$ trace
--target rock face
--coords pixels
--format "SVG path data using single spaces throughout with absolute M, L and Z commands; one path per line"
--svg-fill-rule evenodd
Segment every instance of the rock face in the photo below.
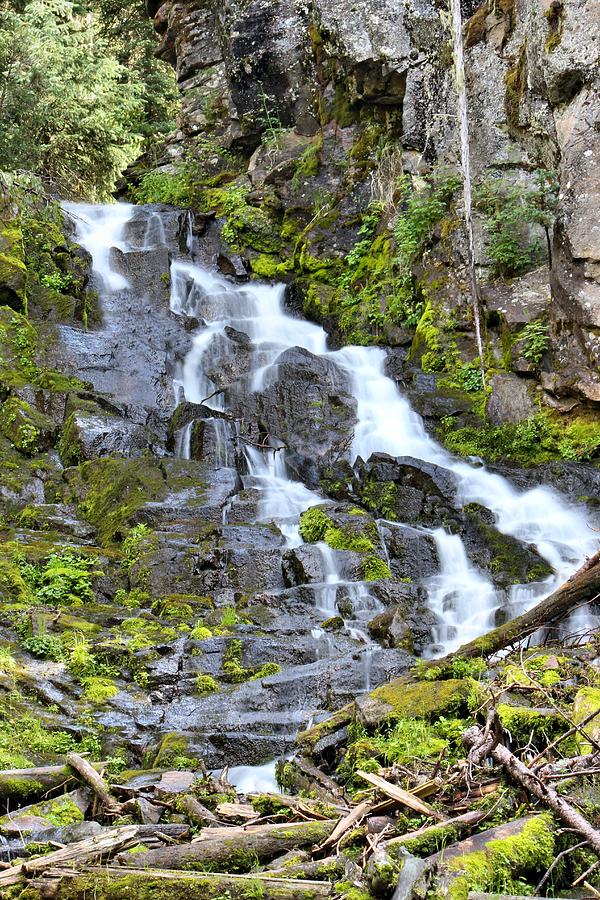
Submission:
M 324 323 L 335 339 L 410 344 L 416 318 L 393 304 L 396 291 L 379 274 L 394 267 L 394 218 L 398 213 L 398 178 L 403 177 L 420 191 L 418 179 L 453 169 L 459 157 L 450 33 L 437 5 L 429 0 L 331 2 L 327 0 L 233 3 L 208 0 L 167 1 L 149 8 L 162 39 L 158 54 L 176 67 L 183 98 L 179 129 L 168 151 L 171 162 L 185 149 L 195 157 L 209 189 L 216 174 L 250 193 L 247 202 L 267 213 L 280 236 L 266 250 L 281 257 L 256 260 L 254 250 L 265 251 L 247 233 L 239 245 L 248 266 L 262 276 L 291 278 L 306 313 Z M 475 220 L 476 255 L 493 360 L 490 365 L 542 383 L 539 399 L 554 416 L 576 414 L 600 403 L 598 324 L 600 313 L 600 232 L 596 212 L 600 190 L 598 156 L 600 18 L 593 0 L 553 3 L 542 0 L 463 2 L 467 94 L 471 121 L 470 148 L 476 205 Z M 432 248 L 412 270 L 423 295 L 451 336 L 447 342 L 465 364 L 475 356 L 464 276 L 466 246 L 455 207 L 431 239 Z M 357 229 L 371 202 L 383 204 L 384 214 L 363 268 L 341 276 L 350 251 L 363 240 Z M 514 391 L 521 399 L 507 411 L 498 386 L 490 415 L 497 424 L 514 423 L 535 414 L 522 385 Z M 521 332 L 532 322 L 550 326 L 544 354 L 531 354 Z M 424 370 L 454 373 L 449 355 L 437 357 L 437 346 L 420 361 Z M 480 198 L 491 185 L 501 198 L 495 220 Z M 522 213 L 519 197 L 535 196 L 541 214 Z M 506 256 L 495 256 L 494 235 L 504 234 Z M 464 416 L 464 410 L 455 402 L 436 414 Z M 362 299 L 356 306 L 348 303 L 348 284 Z M 219 203 L 207 195 L 201 202 L 218 209 Z M 412 348 L 412 360 L 419 360 L 423 345 Z

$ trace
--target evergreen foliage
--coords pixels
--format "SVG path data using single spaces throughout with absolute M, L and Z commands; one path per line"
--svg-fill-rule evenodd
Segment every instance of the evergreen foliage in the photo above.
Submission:
M 141 7 L 92 2 L 86 6 L 66 0 L 30 0 L 22 4 L 14 0 L 0 0 L 0 169 L 6 171 L 28 171 L 43 177 L 61 195 L 94 199 L 106 199 L 120 173 L 157 134 L 166 132 L 171 125 L 173 92 L 171 76 L 151 57 L 150 26 Z

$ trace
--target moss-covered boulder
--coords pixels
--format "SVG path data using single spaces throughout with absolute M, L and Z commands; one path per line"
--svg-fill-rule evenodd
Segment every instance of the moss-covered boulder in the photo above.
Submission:
M 523 894 L 521 879 L 532 879 L 534 884 L 547 870 L 554 858 L 555 838 L 555 828 L 552 817 L 548 814 L 524 817 L 488 830 L 444 849 L 436 855 L 435 862 L 440 866 L 436 892 L 453 900 L 466 900 L 470 891 L 510 894 Z
M 468 679 L 450 679 L 438 681 L 430 681 L 408 682 L 402 678 L 383 685 L 356 700 L 357 716 L 365 725 L 375 726 L 386 720 L 390 721 L 405 718 L 421 718 L 432 720 L 442 715 L 457 714 L 466 710 L 467 699 L 471 690 L 471 685 Z
M 40 412 L 25 401 L 15 396 L 11 396 L 5 401 L 0 410 L 0 430 L 21 453 L 31 456 L 51 446 L 57 429 L 54 421 L 48 416 Z
M 137 510 L 146 502 L 164 497 L 166 490 L 164 474 L 160 461 L 156 459 L 135 459 L 108 458 L 89 461 L 78 467 L 69 471 L 68 476 L 70 485 L 81 512 L 86 519 L 96 526 L 101 541 L 107 545 L 118 538 L 123 537 Z

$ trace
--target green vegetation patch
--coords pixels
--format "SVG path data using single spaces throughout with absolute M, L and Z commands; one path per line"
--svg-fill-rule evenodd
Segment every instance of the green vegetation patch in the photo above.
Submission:
M 79 500 L 79 510 L 97 528 L 100 539 L 104 545 L 126 536 L 126 526 L 137 511 L 147 501 L 162 498 L 166 492 L 166 483 L 160 461 L 149 459 L 102 458 L 87 462 L 70 472 L 70 483 Z

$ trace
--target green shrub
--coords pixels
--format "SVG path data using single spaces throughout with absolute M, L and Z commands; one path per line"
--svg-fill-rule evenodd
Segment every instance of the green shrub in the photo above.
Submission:
M 476 207 L 485 215 L 484 225 L 488 239 L 487 254 L 495 275 L 512 277 L 524 273 L 539 259 L 542 248 L 538 240 L 531 239 L 529 232 L 530 226 L 537 224 L 548 230 L 553 223 L 557 204 L 558 185 L 555 172 L 549 170 L 537 170 L 534 185 L 525 187 L 507 179 L 493 178 L 482 180 L 476 187 L 474 194 Z
M 204 695 L 216 692 L 219 688 L 218 682 L 210 675 L 201 673 L 196 676 L 196 690 L 199 695 Z
M 24 650 L 39 658 L 49 659 L 55 661 L 62 661 L 65 657 L 65 650 L 61 638 L 55 635 L 43 634 L 42 635 L 30 636 L 21 641 L 21 645 Z

